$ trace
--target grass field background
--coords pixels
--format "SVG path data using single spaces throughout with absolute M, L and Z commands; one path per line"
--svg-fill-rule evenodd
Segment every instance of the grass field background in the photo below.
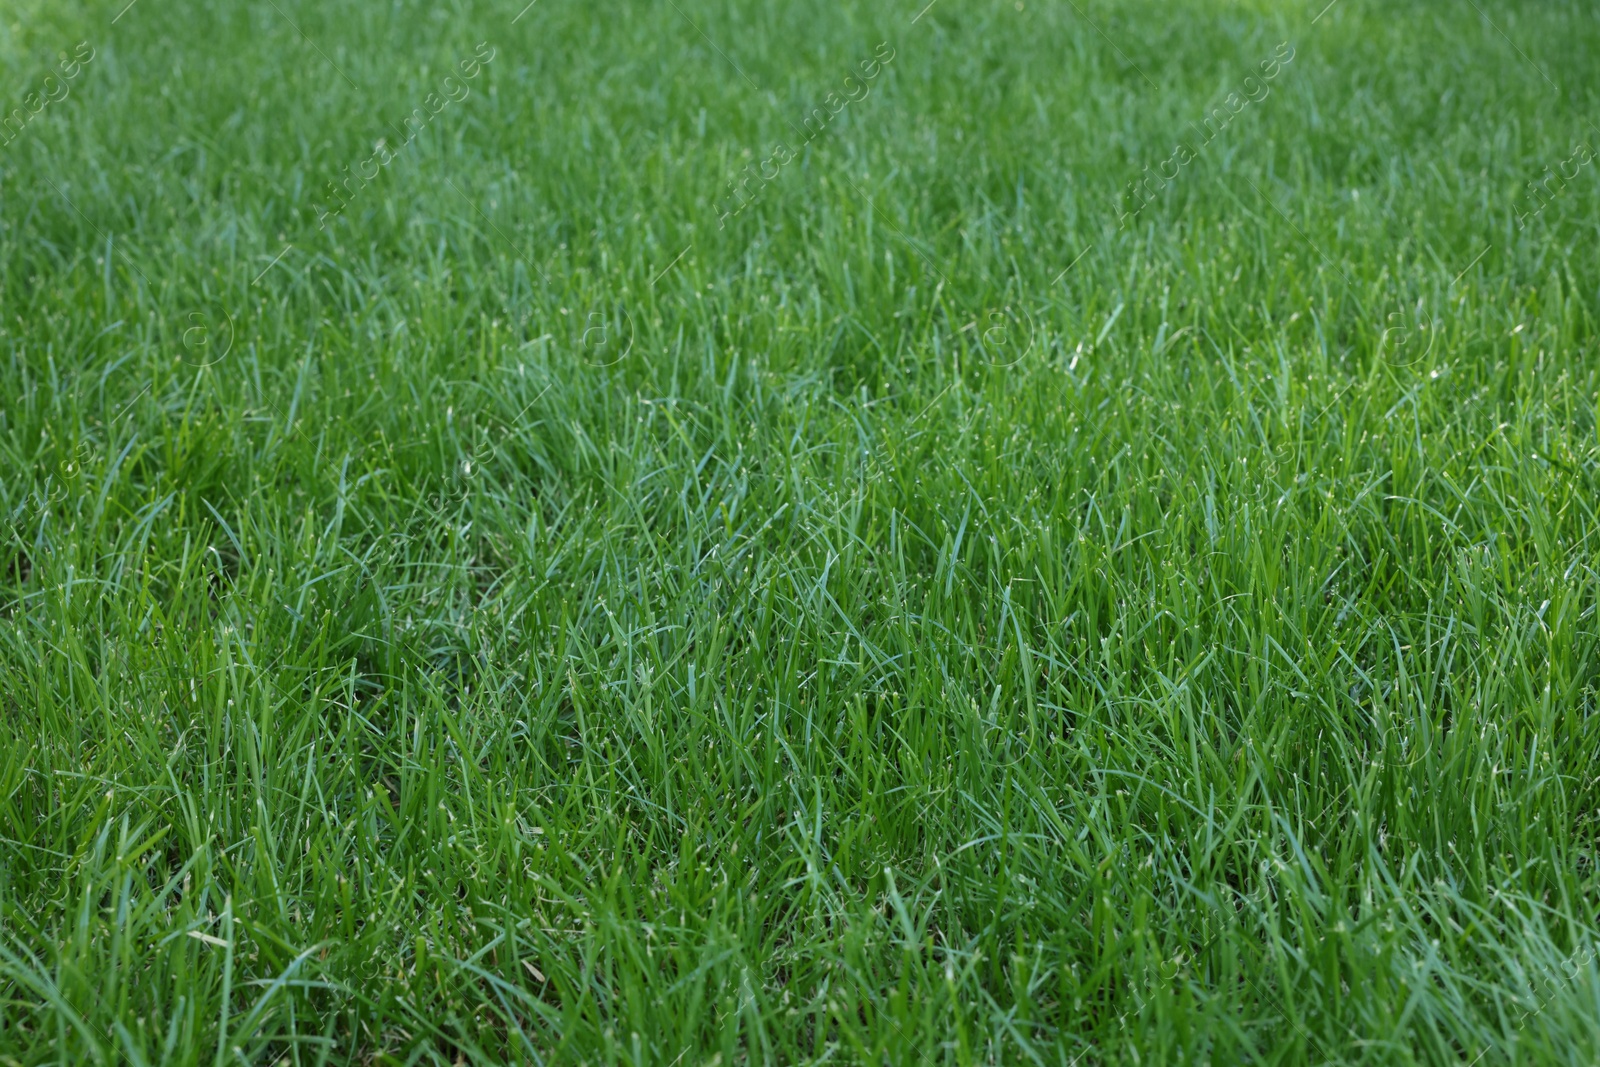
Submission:
M 0 1064 L 1190 1064 L 1557 1064 L 1600 1060 L 1600 894 L 1597 890 L 1600 177 L 1600 11 L 1554 0 L 1266 2 L 640 0 L 423 2 L 0 1 L 0 117 L 23 108 L 0 170 Z M 1126 190 L 1188 139 L 1200 149 L 1133 218 Z M 1195 128 L 1256 76 L 1255 96 L 1203 147 Z M 392 154 L 335 218 L 327 189 Z M 748 167 L 760 200 L 723 217 Z M 68 81 L 58 71 L 81 41 L 94 53 Z

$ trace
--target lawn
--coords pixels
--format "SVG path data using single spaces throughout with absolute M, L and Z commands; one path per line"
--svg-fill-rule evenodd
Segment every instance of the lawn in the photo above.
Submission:
M 1600 11 L 1562 0 L 795 0 L 0 0 L 0 1065 L 737 1064 L 1564 1064 L 1600 1062 L 1600 107 Z

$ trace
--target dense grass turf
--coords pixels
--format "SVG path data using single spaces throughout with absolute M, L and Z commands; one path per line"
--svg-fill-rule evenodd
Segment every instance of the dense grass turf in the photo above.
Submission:
M 938 0 L 936 4 L 663 2 L 12 0 L 0 5 L 4 109 L 23 108 L 0 165 L 0 1063 L 841 1063 L 886 1064 L 1577 1063 L 1600 1059 L 1600 895 L 1597 891 L 1600 172 L 1600 25 L 1593 4 L 1499 0 L 1316 0 Z

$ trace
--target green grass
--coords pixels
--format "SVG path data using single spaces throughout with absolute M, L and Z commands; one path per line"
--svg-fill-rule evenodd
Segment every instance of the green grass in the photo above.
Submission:
M 0 153 L 0 1064 L 1227 1064 L 1563 1064 L 1600 1061 L 1600 574 L 1600 160 L 1585 166 L 1533 217 L 1526 185 L 1600 141 L 1600 22 L 1592 5 L 1554 0 L 1342 0 L 1334 6 L 1254 0 L 954 0 L 825 4 L 686 0 L 372 1 L 12 0 L 0 4 L 0 101 L 8 114 L 83 40 L 96 56 Z M 1117 201 L 1286 42 L 1295 58 L 1124 227 Z M 327 184 L 358 168 L 482 41 L 495 58 L 323 229 Z M 795 131 L 885 41 L 895 55 L 807 146 Z M 719 223 L 731 182 L 785 141 L 794 153 L 749 208 Z

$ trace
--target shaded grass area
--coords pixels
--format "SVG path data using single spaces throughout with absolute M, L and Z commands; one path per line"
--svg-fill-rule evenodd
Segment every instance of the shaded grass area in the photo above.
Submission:
M 1595 13 L 1559 3 L 1313 5 L 957 3 L 890 5 L 201 3 L 8 4 L 0 13 L 5 93 L 21 101 L 81 39 L 98 51 L 69 91 L 0 152 L 0 1063 L 216 1063 L 1577 1063 L 1600 1052 L 1597 890 L 1597 223 L 1594 167 L 1543 191 L 1549 206 L 1522 224 L 1534 182 L 1595 139 Z M 1285 41 L 1295 59 L 1122 230 L 1118 198 Z M 737 217 L 718 227 L 719 203 L 883 41 L 896 57 Z M 484 41 L 496 58 L 323 229 L 317 208 Z

